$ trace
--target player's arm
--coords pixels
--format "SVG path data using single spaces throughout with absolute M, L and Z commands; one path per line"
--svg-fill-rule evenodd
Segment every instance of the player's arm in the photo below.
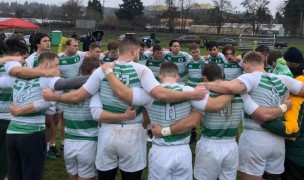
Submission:
M 220 94 L 242 94 L 246 92 L 247 91 L 246 86 L 241 80 L 235 79 L 234 80 L 228 81 L 221 81 L 209 82 L 203 83 L 206 88 Z
M 5 56 L 1 58 L 0 59 L 0 65 L 1 65 L 9 61 L 16 61 L 21 63 L 22 62 L 24 58 L 21 56 Z
M 10 112 L 13 116 L 17 116 L 20 115 L 33 113 L 41 111 L 48 108 L 56 103 L 53 102 L 47 101 L 46 101 L 43 99 L 39 100 L 38 100 L 32 103 L 28 104 L 24 106 L 20 106 L 14 103 L 10 106 Z
M 57 80 L 54 86 L 54 89 L 57 90 L 73 89 L 77 89 L 79 88 L 88 80 L 89 76 L 80 76 L 82 77 L 65 78 L 61 78 Z
M 12 76 L 25 79 L 33 78 L 38 77 L 53 77 L 60 76 L 60 72 L 59 69 L 45 70 L 29 68 L 27 67 L 16 66 L 11 68 L 10 69 L 8 72 L 9 75 Z
M 205 108 L 204 111 L 209 112 L 216 112 L 224 108 L 230 103 L 231 103 L 231 102 L 234 97 L 234 95 L 221 95 L 219 96 L 214 98 L 210 97 L 209 97 Z
M 125 112 L 121 114 L 117 113 L 114 113 L 104 110 L 102 105 L 101 100 L 99 93 L 97 93 L 91 98 L 90 103 L 90 108 L 93 119 L 98 121 L 108 123 L 120 121 L 131 120 L 135 119 L 136 115 L 136 112 L 134 108 L 132 107 L 128 107 Z
M 49 88 L 45 88 L 42 90 L 42 94 L 45 100 L 50 101 L 62 102 L 64 103 L 77 104 L 86 99 L 90 97 L 92 95 L 83 87 L 81 87 L 81 88 L 75 91 L 67 93 L 55 93 Z
M 152 128 L 151 128 L 153 135 L 155 135 L 157 137 L 168 136 L 174 134 L 181 134 L 189 131 L 194 127 L 195 127 L 201 122 L 202 118 L 202 113 L 196 110 L 192 110 L 189 116 L 186 117 L 179 120 L 175 123 L 171 125 L 168 127 L 161 127 L 160 125 L 153 123 L 152 124 Z

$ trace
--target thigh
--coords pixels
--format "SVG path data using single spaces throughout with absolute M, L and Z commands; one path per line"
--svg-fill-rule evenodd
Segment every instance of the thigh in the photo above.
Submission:
M 91 178 L 96 176 L 97 175 L 97 171 L 95 166 L 95 162 L 97 147 L 97 142 L 91 141 L 82 141 L 79 146 L 81 147 L 79 150 L 77 157 L 78 167 L 78 175 L 83 178 Z
M 152 146 L 149 151 L 148 162 L 149 163 L 148 166 L 149 169 L 148 173 L 148 179 L 151 180 L 171 180 L 172 168 L 172 167 L 174 164 L 174 157 L 169 149 L 165 147 Z M 168 155 L 169 153 L 169 157 Z
M 189 180 L 193 179 L 192 157 L 192 155 L 190 147 L 187 145 L 183 146 L 180 146 L 175 149 L 174 153 L 171 154 L 176 157 L 175 159 L 174 166 L 172 174 L 172 180 L 177 180 L 175 179 L 182 180 Z
M 278 136 L 274 135 L 272 135 L 272 148 L 271 146 L 272 151 L 270 155 L 267 157 L 266 168 L 265 166 L 265 171 L 271 174 L 280 174 L 284 172 L 284 168 L 285 152 L 285 140 L 282 138 Z
M 304 167 L 294 163 L 294 162 L 286 158 L 285 160 L 284 167 L 285 165 L 285 170 L 281 177 L 282 180 L 304 180 Z
M 217 179 L 218 175 L 220 171 L 222 158 L 220 152 L 218 152 L 219 148 L 218 147 L 214 147 L 214 145 L 201 139 L 197 142 L 195 153 L 196 152 L 194 168 L 194 177 L 199 180 L 212 179 Z
M 17 143 L 18 137 L 21 135 L 11 134 L 7 134 L 6 138 L 7 146 L 8 164 L 8 178 L 11 179 L 22 179 L 22 174 L 21 157 L 19 151 L 17 147 Z
M 0 119 L 0 152 L 0 160 L 1 164 L 0 173 L 0 179 L 4 179 L 7 174 L 8 168 L 7 155 L 6 138 L 6 131 L 10 121 L 6 120 L 2 120 Z
M 232 142 L 230 143 L 226 143 L 222 144 L 221 149 L 225 149 L 225 152 L 222 154 L 225 154 L 225 156 L 222 162 L 221 167 L 220 173 L 219 175 L 219 179 L 223 180 L 227 180 L 236 179 L 237 174 L 238 162 L 239 155 L 238 152 L 238 147 L 236 142 Z
M 77 159 L 76 160 L 78 149 L 78 147 L 76 143 L 73 142 L 75 141 L 71 141 L 67 139 L 64 142 L 64 158 L 67 172 L 72 175 L 74 175 L 78 174 Z

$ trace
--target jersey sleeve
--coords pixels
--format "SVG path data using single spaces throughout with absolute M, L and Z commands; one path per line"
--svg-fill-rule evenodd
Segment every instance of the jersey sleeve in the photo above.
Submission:
M 141 68 L 143 68 L 139 73 L 140 81 L 142 86 L 147 93 L 150 93 L 150 91 L 160 84 L 155 78 L 153 73 L 149 68 L 145 66 L 141 66 Z
M 209 98 L 209 94 L 206 94 L 205 98 L 201 100 L 191 100 L 190 103 L 192 107 L 193 108 L 200 111 L 204 111 L 206 107 L 207 102 Z M 195 89 L 189 86 L 183 86 L 183 91 L 192 91 Z
M 39 80 L 39 82 L 41 86 L 41 88 L 49 88 L 53 90 L 55 90 L 55 84 L 58 79 L 60 79 L 60 77 L 40 77 Z
M 5 63 L 5 70 L 7 73 L 8 75 L 10 71 L 10 70 L 15 67 L 22 67 L 21 63 L 16 61 L 9 61 Z
M 99 90 L 100 88 L 102 79 L 106 76 L 105 75 L 101 69 L 102 68 L 99 68 L 95 70 L 87 81 L 83 86 L 88 92 L 92 95 L 96 94 Z
M 290 77 L 285 75 L 278 75 L 284 84 L 292 94 L 296 95 L 299 94 L 300 91 L 302 87 L 302 82 L 301 82 Z
M 249 115 L 253 114 L 254 112 L 255 111 L 256 111 L 259 106 L 258 104 L 254 102 L 250 95 L 247 92 L 246 94 L 242 94 L 241 97 L 243 101 L 243 108 L 245 113 Z
M 247 92 L 249 92 L 257 86 L 259 82 L 258 81 L 260 78 L 259 74 L 249 73 L 245 73 L 247 74 L 244 74 L 240 76 L 237 78 L 235 78 L 241 81 L 245 84 Z
M 152 51 L 148 50 L 146 51 L 145 51 L 143 55 L 147 57 L 148 59 L 152 57 L 153 53 Z
M 141 88 L 134 87 L 133 90 L 133 94 L 132 105 L 135 106 L 149 106 L 154 100 L 150 95 Z
M 90 107 L 89 105 L 91 113 L 91 114 L 93 118 L 93 119 L 98 121 L 100 117 L 102 112 L 103 112 L 103 107 L 101 102 L 101 98 L 99 93 L 94 94 L 91 98 L 90 103 Z
M 81 59 L 85 58 L 86 54 L 86 52 L 78 51 L 77 50 L 77 55 L 79 55 L 80 59 Z
M 103 60 L 105 56 L 103 53 L 100 53 L 99 58 L 101 60 Z
M 16 78 L 11 76 L 2 76 L 4 77 L 0 77 L 0 88 L 3 89 L 12 89 L 13 87 L 14 82 Z

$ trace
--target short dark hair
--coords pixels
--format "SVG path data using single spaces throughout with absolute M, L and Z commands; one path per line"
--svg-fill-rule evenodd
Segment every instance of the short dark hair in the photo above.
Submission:
M 56 57 L 57 58 L 59 59 L 58 55 L 52 52 L 44 51 L 46 52 L 43 52 L 39 55 L 38 60 L 38 64 L 44 63 L 46 61 L 54 61 Z
M 178 69 L 177 65 L 172 62 L 165 62 L 161 64 L 160 71 L 160 75 L 162 75 L 166 77 L 173 77 L 179 75 L 178 70 Z
M 174 43 L 176 42 L 180 44 L 180 41 L 178 40 L 172 40 L 169 42 L 169 46 L 170 48 L 173 44 Z
M 153 46 L 153 52 L 157 51 L 161 51 L 162 49 L 163 48 L 159 45 L 157 44 Z
M 110 41 L 107 45 L 107 49 L 110 50 L 115 50 L 119 48 L 119 43 L 115 41 Z
M 209 81 L 214 81 L 219 79 L 223 79 L 223 76 L 221 68 L 216 64 L 214 63 L 209 63 L 205 65 L 204 66 L 202 70 L 202 75 L 206 77 L 208 80 Z
M 80 72 L 84 75 L 89 75 L 91 74 L 93 69 L 96 69 L 100 67 L 101 63 L 101 61 L 99 59 L 90 57 L 85 57 L 83 60 L 83 62 L 81 66 L 80 67 Z
M 140 47 L 143 48 L 145 47 L 145 43 L 144 42 L 140 42 Z
M 91 43 L 89 46 L 89 50 L 92 50 L 96 48 L 101 48 L 99 44 L 95 43 Z
M 255 50 L 257 52 L 267 53 L 268 54 L 270 50 L 268 46 L 263 45 L 259 45 Z
M 20 53 L 22 55 L 26 55 L 28 53 L 28 49 L 25 43 L 23 43 L 25 42 L 19 39 L 21 38 L 15 37 L 12 37 L 8 38 L 5 42 L 5 53 L 8 55 L 12 55 L 16 53 Z
M 138 48 L 140 47 L 139 41 L 137 40 L 133 37 L 127 37 L 129 38 L 125 38 L 120 42 L 119 47 L 119 52 L 120 54 L 124 54 L 125 52 L 131 50 L 129 49 L 133 47 Z
M 206 44 L 206 49 L 210 51 L 211 51 L 213 47 L 219 48 L 218 47 L 218 43 L 215 41 L 208 41 Z
M 50 38 L 48 34 L 40 32 L 38 33 L 34 36 L 34 43 L 37 47 L 37 44 L 40 44 L 42 38 L 46 37 Z
M 250 51 L 246 53 L 243 58 L 243 62 L 246 63 L 244 62 L 259 63 L 264 63 L 263 60 L 262 56 L 257 52 L 253 51 Z
M 199 45 L 195 43 L 191 43 L 189 46 L 189 51 L 194 50 L 199 48 Z
M 222 50 L 222 53 L 225 55 L 228 50 L 231 50 L 234 56 L 235 52 L 235 49 L 233 45 L 229 44 L 228 44 L 224 46 Z
M 66 46 L 70 46 L 72 41 L 74 41 L 78 42 L 78 40 L 74 38 L 68 38 L 65 44 Z
M 273 50 L 275 51 L 270 51 L 269 55 L 268 56 L 267 62 L 269 65 L 273 65 L 274 62 L 276 62 L 276 60 L 283 57 L 283 53 L 282 52 L 278 50 Z

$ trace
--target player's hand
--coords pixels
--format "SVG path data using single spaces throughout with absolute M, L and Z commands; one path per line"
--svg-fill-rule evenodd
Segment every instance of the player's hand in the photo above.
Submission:
M 104 72 L 108 69 L 114 69 L 114 66 L 116 61 L 109 63 L 104 63 L 101 67 L 103 72 Z
M 207 92 L 207 90 L 205 86 L 201 83 L 199 84 L 198 84 L 195 88 L 193 92 L 194 95 L 192 99 L 195 100 L 200 100 L 204 98 Z
M 128 107 L 124 114 L 125 114 L 125 119 L 123 120 L 132 120 L 136 118 L 136 111 L 134 107 Z
M 56 94 L 53 92 L 54 91 L 49 88 L 44 88 L 42 91 L 42 95 L 45 100 L 48 101 L 56 101 Z
M 10 107 L 10 109 L 9 109 L 11 114 L 14 116 L 18 116 L 20 113 L 20 108 L 21 110 L 20 106 L 16 105 L 18 104 L 13 103 Z
M 53 68 L 55 69 L 48 70 L 44 70 L 44 76 L 47 77 L 60 77 L 60 70 L 57 68 Z
M 162 128 L 160 125 L 153 123 L 151 123 L 151 127 L 152 125 L 151 130 L 154 136 L 160 138 L 158 137 L 162 137 L 162 136 L 161 132 Z
M 292 105 L 292 101 L 290 99 L 288 94 L 284 99 L 283 98 L 282 104 L 286 104 L 287 106 L 287 110 L 291 109 Z

